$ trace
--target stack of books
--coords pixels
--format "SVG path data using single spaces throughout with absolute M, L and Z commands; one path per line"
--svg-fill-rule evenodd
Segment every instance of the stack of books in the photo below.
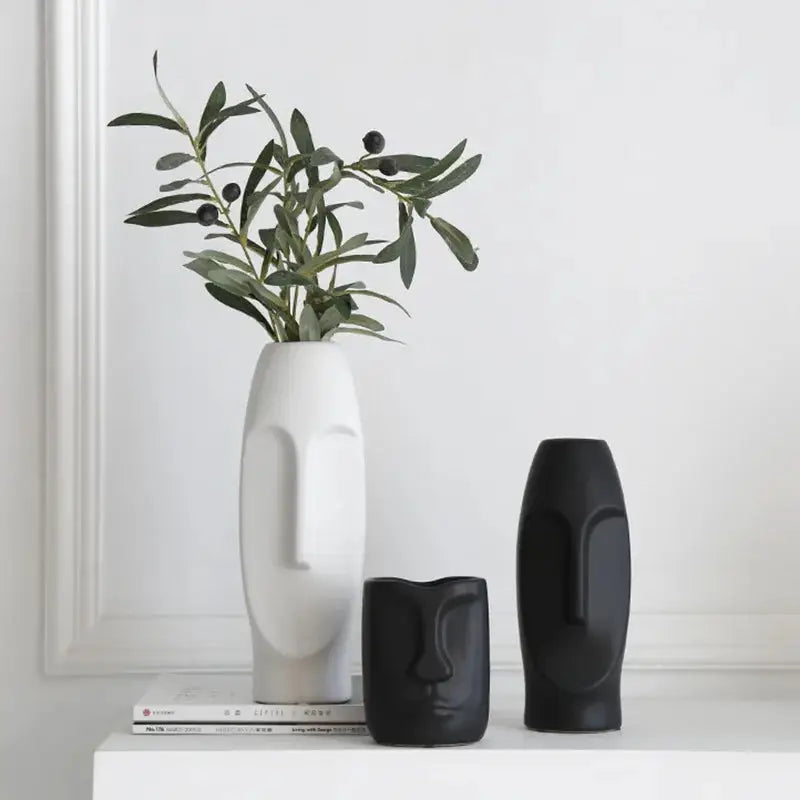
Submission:
M 133 734 L 232 734 L 236 735 L 271 734 L 328 734 L 363 735 L 367 733 L 360 681 L 354 682 L 354 697 L 350 702 L 338 704 L 303 704 L 283 705 L 252 702 L 251 679 L 245 675 L 207 675 L 203 676 L 161 675 L 133 708 Z

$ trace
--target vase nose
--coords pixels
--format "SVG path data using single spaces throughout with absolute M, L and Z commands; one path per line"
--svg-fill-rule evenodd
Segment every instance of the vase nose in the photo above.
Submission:
M 301 570 L 308 570 L 310 566 L 309 552 L 310 530 L 310 505 L 311 499 L 309 495 L 305 461 L 301 453 L 298 461 L 294 478 L 294 525 L 291 531 L 288 553 L 289 557 L 287 566 L 292 569 Z
M 579 534 L 578 539 L 573 545 L 569 564 L 567 582 L 567 597 L 566 620 L 571 625 L 585 626 L 587 621 L 588 589 L 586 554 L 582 535 Z
M 440 683 L 450 679 L 453 674 L 453 670 L 445 652 L 438 640 L 442 632 L 436 629 L 440 626 L 434 626 L 433 630 L 426 631 L 423 638 L 423 650 L 413 668 L 414 674 L 425 683 Z

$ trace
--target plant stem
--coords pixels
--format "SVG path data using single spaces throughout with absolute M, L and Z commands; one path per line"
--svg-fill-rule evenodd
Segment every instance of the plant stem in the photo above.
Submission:
M 390 186 L 386 186 L 375 183 L 371 174 L 367 170 L 360 166 L 361 159 L 357 162 L 343 167 L 343 169 L 347 169 L 361 174 L 367 178 L 375 185 L 395 195 L 400 200 L 408 204 L 412 201 L 408 196 L 400 193 Z
M 215 201 L 221 210 L 227 222 L 229 228 L 238 241 L 254 277 L 258 281 L 259 274 L 256 270 L 247 247 L 242 243 L 240 233 L 233 221 L 225 204 L 216 189 L 210 177 L 195 138 L 189 134 L 198 164 L 203 174 L 204 181 L 213 195 Z M 280 331 L 274 314 L 270 309 L 266 309 L 270 319 L 272 329 L 270 333 L 275 341 L 281 342 Z
M 217 204 L 222 210 L 227 220 L 229 228 L 242 248 L 247 262 L 256 279 L 259 279 L 245 242 L 229 215 L 228 211 L 209 176 L 205 163 L 195 138 L 191 133 L 187 124 L 167 96 L 158 78 L 156 53 L 153 58 L 154 75 L 159 94 L 175 120 L 190 141 L 197 161 L 203 173 L 203 180 L 211 191 Z M 273 312 L 266 308 L 271 324 L 265 321 L 265 327 L 272 340 L 280 343 L 279 327 Z

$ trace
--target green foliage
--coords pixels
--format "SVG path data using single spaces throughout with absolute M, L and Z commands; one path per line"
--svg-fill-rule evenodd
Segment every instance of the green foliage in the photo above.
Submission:
M 173 120 L 157 114 L 141 113 L 130 113 L 117 117 L 108 123 L 108 127 L 125 126 L 145 126 L 158 127 L 171 130 L 182 131 L 181 126 Z
M 359 302 L 393 305 L 409 316 L 405 307 L 393 297 L 368 289 L 362 280 L 337 283 L 337 278 L 352 264 L 386 264 L 398 262 L 401 281 L 410 288 L 417 268 L 414 219 L 427 219 L 461 266 L 470 271 L 478 266 L 478 257 L 468 236 L 448 221 L 430 213 L 433 200 L 469 180 L 481 162 L 480 154 L 462 160 L 468 142 L 461 141 L 440 159 L 408 153 L 369 155 L 348 162 L 329 147 L 315 145 L 307 118 L 295 108 L 288 127 L 294 151 L 277 114 L 253 87 L 246 85 L 250 98 L 228 105 L 226 86 L 220 81 L 212 89 L 201 112 L 197 130 L 192 130 L 168 97 L 159 79 L 157 54 L 153 55 L 153 69 L 157 90 L 169 115 L 141 112 L 121 115 L 109 122 L 110 127 L 137 126 L 161 128 L 184 136 L 185 148 L 160 157 L 155 167 L 159 172 L 191 167 L 194 173 L 159 186 L 162 195 L 131 212 L 124 222 L 144 228 L 198 224 L 197 208 L 217 213 L 216 230 L 204 235 L 205 240 L 222 240 L 238 247 L 236 254 L 220 249 L 185 250 L 185 268 L 201 276 L 212 298 L 256 321 L 274 341 L 327 341 L 340 334 L 355 334 L 389 341 L 382 322 L 359 309 Z M 397 237 L 389 242 L 361 233 L 347 237 L 338 215 L 364 209 L 363 200 L 330 199 L 346 183 L 391 196 L 398 206 Z M 210 136 L 231 118 L 264 113 L 269 130 L 254 160 L 210 166 L 207 160 Z M 226 191 L 224 200 L 213 177 L 220 170 L 248 169 L 233 181 L 244 187 L 240 196 Z M 388 179 L 380 173 L 380 163 L 390 159 L 399 174 Z M 249 230 L 259 221 L 257 237 L 250 238 Z M 179 192 L 191 183 L 197 185 L 197 191 Z M 260 222 L 267 215 L 271 222 Z

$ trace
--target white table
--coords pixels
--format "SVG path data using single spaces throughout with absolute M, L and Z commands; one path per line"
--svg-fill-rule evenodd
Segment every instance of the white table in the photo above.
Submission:
M 625 704 L 622 732 L 577 735 L 541 734 L 525 730 L 521 722 L 521 700 L 494 700 L 495 711 L 484 740 L 473 746 L 426 749 L 380 747 L 366 737 L 288 737 L 148 736 L 114 732 L 95 753 L 94 800 L 274 800 L 281 797 L 304 798 L 407 800 L 414 798 L 457 798 L 461 800 L 504 798 L 651 800 L 696 798 L 706 800 L 800 798 L 800 701 L 703 701 L 632 699 Z

